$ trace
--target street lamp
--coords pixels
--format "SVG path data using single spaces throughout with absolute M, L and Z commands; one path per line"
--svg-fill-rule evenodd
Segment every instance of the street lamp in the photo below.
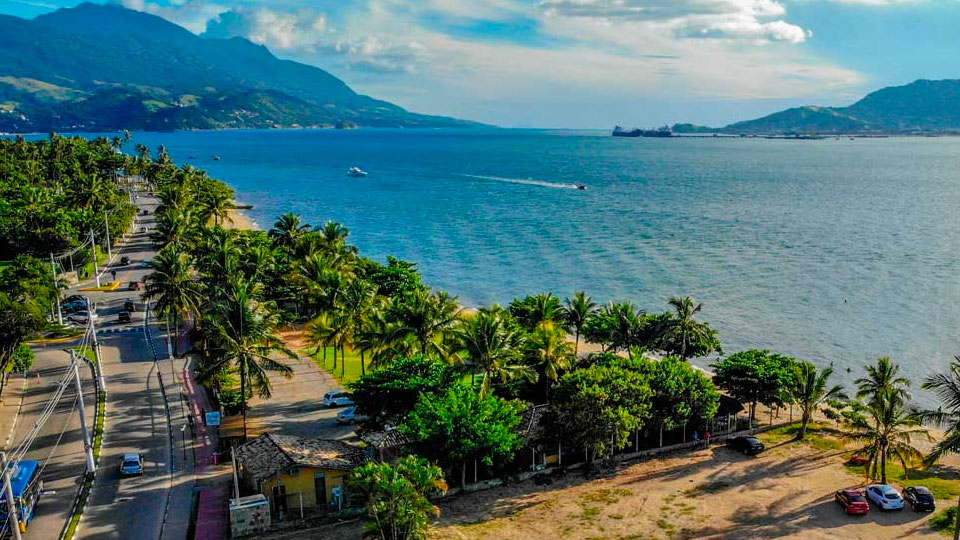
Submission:
M 187 456 L 185 442 L 185 434 L 186 424 L 185 424 L 181 426 L 182 445 L 184 464 L 184 469 L 186 466 L 186 462 Z

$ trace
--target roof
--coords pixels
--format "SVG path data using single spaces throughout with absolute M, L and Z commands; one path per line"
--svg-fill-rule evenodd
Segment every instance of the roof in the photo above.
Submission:
M 370 431 L 360 434 L 360 439 L 364 442 L 373 447 L 381 449 L 402 446 L 409 444 L 410 440 L 404 433 L 397 429 L 391 429 L 383 431 Z
M 529 441 L 537 440 L 543 437 L 545 433 L 545 426 L 544 426 L 548 405 L 544 404 L 529 407 L 523 411 L 518 429 L 521 434 Z
M 258 481 L 265 479 L 293 466 L 341 470 L 350 470 L 363 462 L 363 455 L 360 449 L 338 440 L 314 438 L 307 438 L 267 433 L 237 448 L 236 453 L 237 460 L 243 465 L 245 471 Z
M 139 460 L 140 455 L 136 453 L 126 453 L 122 456 L 124 460 Z
M 15 498 L 21 496 L 28 486 L 33 476 L 39 465 L 39 461 L 26 460 L 17 462 L 16 470 L 13 462 L 8 465 L 11 470 L 11 486 Z M 0 500 L 6 500 L 6 493 L 4 489 L 0 495 Z

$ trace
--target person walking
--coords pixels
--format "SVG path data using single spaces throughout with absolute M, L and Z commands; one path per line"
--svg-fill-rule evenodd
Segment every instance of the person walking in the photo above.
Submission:
M 704 435 L 705 447 L 709 447 L 711 439 L 711 434 L 709 430 L 707 430 Z

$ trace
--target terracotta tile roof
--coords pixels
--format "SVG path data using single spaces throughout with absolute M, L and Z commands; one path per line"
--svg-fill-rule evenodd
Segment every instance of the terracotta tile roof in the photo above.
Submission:
M 412 441 L 403 433 L 396 429 L 381 431 L 371 431 L 365 432 L 360 435 L 361 440 L 365 442 L 369 445 L 376 448 L 387 448 L 407 445 Z
M 338 440 L 314 438 L 307 438 L 267 433 L 237 448 L 236 455 L 238 461 L 249 474 L 257 481 L 276 475 L 278 471 L 284 471 L 294 466 L 342 470 L 350 470 L 363 462 L 363 454 L 360 449 Z

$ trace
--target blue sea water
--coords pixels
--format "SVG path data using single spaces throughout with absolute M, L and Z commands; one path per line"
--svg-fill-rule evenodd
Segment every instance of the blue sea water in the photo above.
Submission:
M 195 164 L 236 188 L 239 200 L 256 206 L 249 214 L 266 229 L 282 211 L 298 212 L 312 225 L 335 219 L 347 225 L 362 253 L 382 260 L 388 253 L 417 262 L 428 284 L 457 294 L 467 306 L 509 302 L 515 296 L 549 290 L 563 297 L 582 288 L 599 300 L 624 299 L 652 312 L 663 310 L 669 295 L 690 295 L 706 304 L 701 317 L 715 325 L 728 352 L 754 347 L 768 348 L 826 365 L 832 362 L 846 383 L 858 376 L 863 364 L 879 356 L 892 356 L 914 380 L 945 367 L 960 347 L 960 138 L 907 138 L 800 141 L 745 139 L 614 139 L 605 133 L 513 130 L 362 130 L 348 131 L 262 131 L 141 133 L 134 139 L 154 148 L 163 143 L 177 161 Z M 348 178 L 344 172 L 353 165 L 371 172 L 367 178 Z M 588 191 L 575 190 L 573 183 L 587 184 Z

